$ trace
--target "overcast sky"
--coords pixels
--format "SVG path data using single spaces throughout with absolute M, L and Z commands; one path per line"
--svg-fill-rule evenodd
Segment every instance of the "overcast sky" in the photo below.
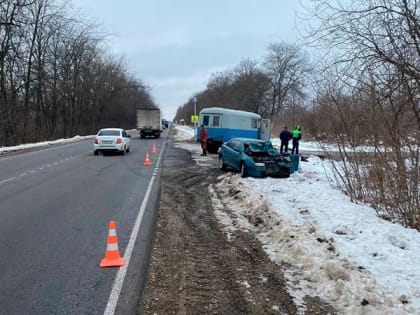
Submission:
M 152 88 L 152 94 L 166 119 L 174 119 L 177 108 L 185 103 L 196 93 L 204 90 L 211 74 L 220 71 L 230 70 L 245 58 L 260 60 L 265 54 L 268 44 L 280 41 L 293 42 L 297 37 L 295 17 L 299 4 L 299 0 L 133 0 L 73 0 L 74 6 L 82 11 L 84 17 L 95 20 L 100 26 L 101 30 L 110 35 L 108 39 L 112 52 L 116 55 L 123 55 L 128 63 L 128 68 L 135 77 L 142 80 Z

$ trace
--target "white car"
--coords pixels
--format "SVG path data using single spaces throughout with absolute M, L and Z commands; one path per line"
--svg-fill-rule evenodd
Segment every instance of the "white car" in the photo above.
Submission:
M 118 128 L 105 128 L 99 130 L 97 134 L 93 139 L 94 151 L 94 155 L 98 155 L 100 151 L 101 152 L 118 152 L 125 155 L 125 152 L 129 152 L 130 150 L 131 135 L 128 135 L 124 129 Z

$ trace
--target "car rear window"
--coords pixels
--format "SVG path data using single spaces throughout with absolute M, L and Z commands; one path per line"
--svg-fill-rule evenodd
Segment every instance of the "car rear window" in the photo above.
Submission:
M 116 130 L 103 130 L 98 133 L 98 136 L 118 136 L 120 135 L 120 131 Z

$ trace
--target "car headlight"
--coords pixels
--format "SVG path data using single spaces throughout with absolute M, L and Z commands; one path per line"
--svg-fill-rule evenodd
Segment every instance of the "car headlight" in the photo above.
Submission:
M 258 162 L 254 164 L 256 165 L 254 166 L 260 167 L 264 167 L 265 165 L 265 163 Z

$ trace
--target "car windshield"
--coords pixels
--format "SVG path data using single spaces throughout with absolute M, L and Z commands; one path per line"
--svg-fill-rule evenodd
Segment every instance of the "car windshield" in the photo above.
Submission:
M 120 131 L 116 130 L 103 130 L 98 133 L 98 136 L 118 136 L 120 135 Z
M 267 141 L 268 142 L 252 142 L 248 145 L 250 150 L 254 152 L 265 152 L 273 150 L 273 148 L 271 142 Z

